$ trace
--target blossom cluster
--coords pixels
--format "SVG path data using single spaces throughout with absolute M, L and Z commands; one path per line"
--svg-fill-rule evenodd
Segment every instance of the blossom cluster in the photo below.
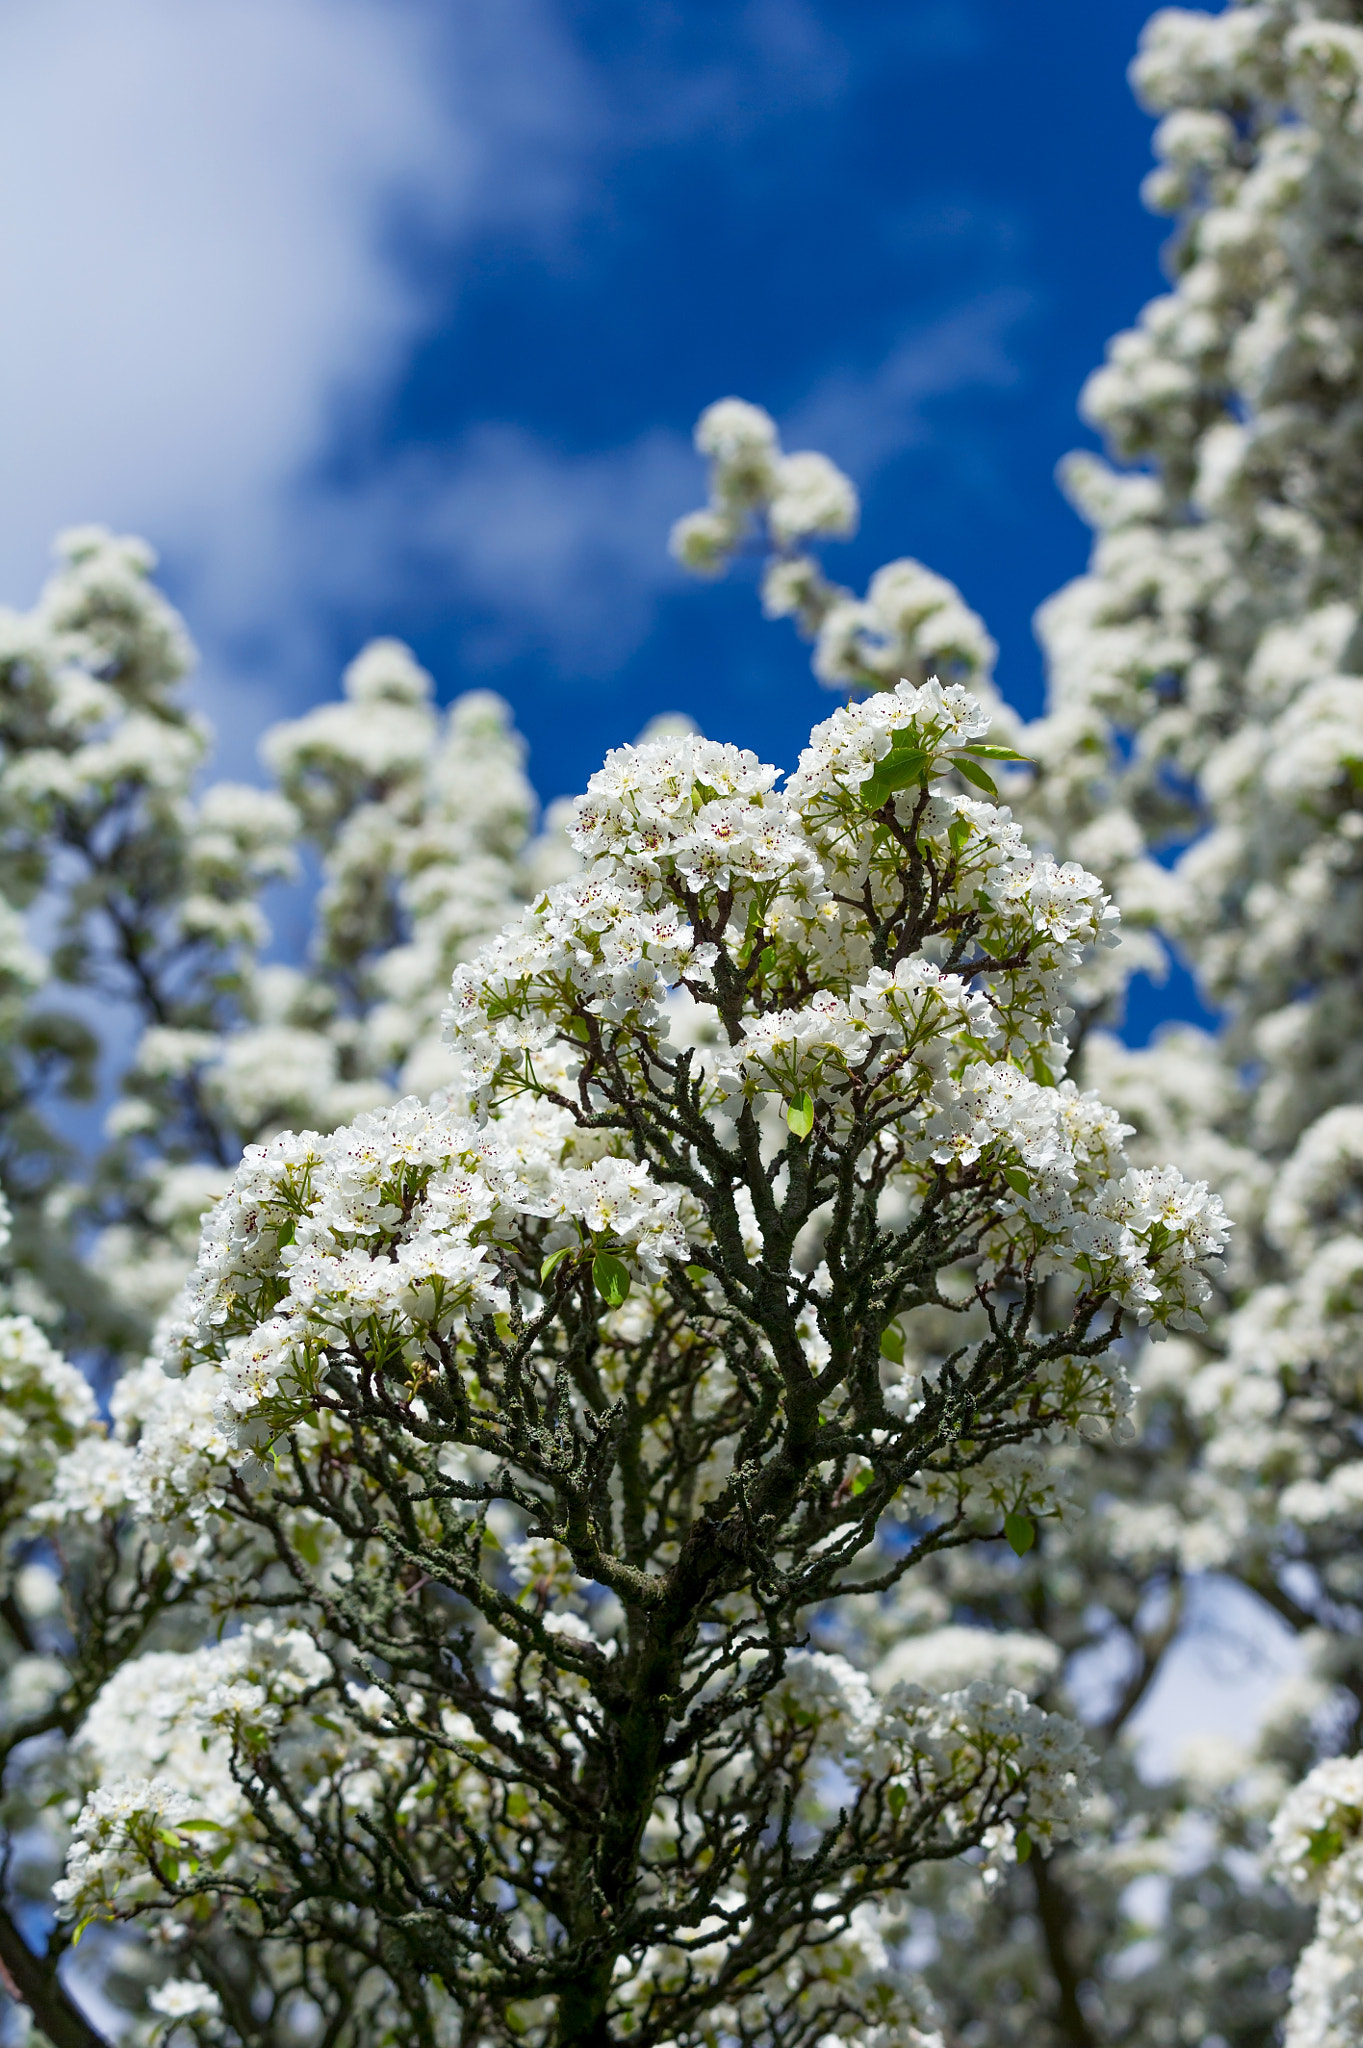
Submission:
M 854 487 L 827 457 L 815 451 L 783 454 L 775 422 L 761 407 L 730 397 L 708 407 L 697 422 L 694 444 L 709 462 L 709 505 L 677 521 L 671 536 L 672 553 L 685 567 L 702 576 L 720 575 L 749 541 L 759 542 L 767 554 L 762 583 L 762 607 L 769 618 L 791 617 L 816 646 L 812 665 L 820 681 L 832 689 L 886 689 L 906 676 L 920 684 L 936 673 L 990 697 L 989 681 L 996 649 L 980 620 L 946 579 L 908 557 L 883 566 L 870 580 L 864 599 L 827 579 L 818 560 L 804 549 L 811 540 L 846 537 L 857 530 L 858 502 Z
M 1078 867 L 1034 860 L 1006 809 L 932 789 L 988 727 L 967 693 L 931 682 L 842 709 L 816 731 L 785 791 L 752 754 L 685 735 L 615 752 L 577 805 L 571 834 L 585 862 L 581 877 L 548 892 L 474 964 L 456 971 L 448 1029 L 484 1099 L 558 1091 L 557 1059 L 586 1076 L 591 1048 L 644 1073 L 669 1041 L 668 987 L 681 982 L 700 1006 L 723 1015 L 730 969 L 760 995 L 724 1050 L 698 1060 L 712 1116 L 746 1099 L 807 1100 L 830 1133 L 869 1119 L 893 1121 L 909 1179 L 984 1161 L 997 1177 L 1003 1206 L 1034 1225 L 1033 1257 L 1051 1233 L 1079 1252 L 1098 1287 L 1162 1320 L 1193 1317 L 1209 1291 L 1198 1267 L 1225 1247 L 1224 1221 L 1215 1198 L 1172 1175 L 1122 1177 L 1118 1120 L 1051 1074 L 1065 1059 L 1066 984 L 1089 948 L 1110 938 L 1111 913 L 1098 883 Z M 854 889 L 893 920 L 905 838 L 941 877 L 936 958 L 907 953 L 890 969 L 873 965 L 873 923 L 838 908 Z M 816 990 L 794 1006 L 786 997 L 814 975 Z M 891 808 L 899 837 L 886 834 L 880 813 Z
M 288 1128 L 332 1128 L 413 1088 L 427 1094 L 451 1077 L 438 1026 L 452 966 L 497 930 L 538 875 L 554 875 L 569 856 L 558 840 L 533 841 L 534 802 L 504 704 L 486 692 L 473 692 L 437 712 L 431 680 L 399 642 L 379 641 L 366 648 L 345 673 L 342 700 L 271 729 L 261 749 L 279 792 L 212 786 L 193 810 L 181 889 L 194 904 L 209 890 L 221 913 L 193 910 L 194 935 L 234 963 L 217 985 L 231 1000 L 193 1009 L 168 976 L 108 1119 L 118 1170 L 134 1170 L 140 1198 L 100 1236 L 97 1263 L 119 1305 L 150 1322 L 174 1296 L 194 1251 L 201 1214 L 221 1193 L 240 1148 Z M 309 845 L 322 866 L 316 943 L 305 966 L 287 966 L 260 958 L 269 935 L 257 898 L 272 875 L 296 869 L 301 845 Z M 198 1157 L 207 1130 L 215 1159 Z
M 167 1325 L 163 1358 L 184 1376 L 163 1382 L 142 1425 L 129 1483 L 154 1513 L 205 1510 L 204 1482 L 260 1422 L 312 1411 L 318 1351 L 380 1330 L 396 1365 L 418 1372 L 432 1346 L 457 1346 L 471 1319 L 495 1316 L 510 1304 L 496 1264 L 497 1247 L 528 1222 L 545 1257 L 609 1250 L 648 1278 L 688 1255 L 677 1190 L 654 1185 L 646 1164 L 610 1155 L 574 1165 L 570 1119 L 560 1113 L 522 1114 L 490 1127 L 408 1097 L 329 1135 L 289 1134 L 247 1152 L 227 1194 L 206 1220 L 199 1265 L 179 1311 Z
M 719 574 L 728 558 L 743 542 L 751 516 L 761 509 L 778 541 L 787 548 L 814 534 L 845 536 L 855 533 L 860 509 L 853 485 L 825 455 L 811 451 L 784 453 L 774 421 L 762 408 L 731 397 L 709 406 L 697 425 L 694 444 L 710 462 L 711 500 L 708 510 L 687 515 L 672 529 L 672 552 L 688 567 L 701 574 Z
M 894 1681 L 877 1695 L 864 1674 L 838 1655 L 811 1651 L 792 1655 L 778 1684 L 766 1695 L 762 1714 L 773 1732 L 797 1725 L 812 1751 L 827 1758 L 850 1784 L 896 1801 L 895 1787 L 920 1798 L 933 1782 L 968 1784 L 972 1789 L 953 1805 L 949 1824 L 966 1831 L 985 1808 L 996 1818 L 988 1853 L 1009 1856 L 1018 1828 L 1046 1844 L 1066 1839 L 1078 1826 L 1092 1760 L 1079 1729 L 1067 1717 L 1044 1712 L 1017 1688 L 980 1676 L 958 1691 L 932 1692 L 908 1680 Z M 999 1787 L 1018 1787 L 998 1805 Z M 830 1799 L 846 1795 L 830 1786 Z
M 239 1765 L 270 1742 L 303 1796 L 316 1802 L 347 1783 L 356 1801 L 366 1797 L 363 1731 L 374 1703 L 329 1690 L 332 1665 L 303 1630 L 281 1628 L 268 1619 L 223 1642 L 185 1653 L 151 1652 L 126 1664 L 102 1689 L 79 1731 L 75 1752 L 79 1768 L 95 1780 L 76 1821 L 66 1874 L 53 1891 L 58 1913 L 67 1920 L 124 1911 L 206 1868 L 249 1868 L 256 1822 Z
M 1341 2048 L 1356 2037 L 1363 2014 L 1363 1764 L 1358 1757 L 1336 1757 L 1316 1766 L 1286 1799 L 1273 1820 L 1270 1838 L 1277 1871 L 1299 1894 L 1319 1902 L 1315 1937 L 1300 1956 L 1285 2037 L 1290 2048 Z
M 6 1524 L 18 1522 L 37 1505 L 66 1458 L 96 1448 L 94 1399 L 86 1378 L 53 1347 L 52 1343 L 30 1317 L 0 1315 L 0 1495 Z

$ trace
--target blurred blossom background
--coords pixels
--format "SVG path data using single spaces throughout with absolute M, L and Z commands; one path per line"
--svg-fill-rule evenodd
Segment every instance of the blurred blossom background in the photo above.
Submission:
M 858 585 L 885 558 L 912 553 L 956 581 L 1001 643 L 1000 684 L 1029 713 L 1043 686 L 1029 619 L 1036 604 L 1085 562 L 1087 536 L 1051 482 L 1057 457 L 1084 441 L 1075 398 L 1107 339 L 1157 287 L 1162 224 L 1140 210 L 1150 131 L 1124 80 L 1147 0 L 749 0 L 722 5 L 526 0 L 9 0 L 0 15 L 0 237 L 8 301 L 0 343 L 0 601 L 32 603 L 56 528 L 93 519 L 149 537 L 203 653 L 198 695 L 220 734 L 218 773 L 252 775 L 262 726 L 334 692 L 340 667 L 367 635 L 398 633 L 435 672 L 442 694 L 488 684 L 510 699 L 543 797 L 579 789 L 603 752 L 670 707 L 787 765 L 829 704 L 788 628 L 763 624 L 750 589 L 696 587 L 667 558 L 668 524 L 703 496 L 689 432 L 705 402 L 735 392 L 774 412 L 787 447 L 823 447 L 864 493 L 860 536 L 828 552 L 832 573 Z

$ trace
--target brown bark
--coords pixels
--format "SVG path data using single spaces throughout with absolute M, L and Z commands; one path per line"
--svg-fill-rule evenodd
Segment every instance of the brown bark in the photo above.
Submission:
M 54 2048 L 110 2048 L 104 2037 L 86 2019 L 59 1981 L 55 1961 L 34 1954 L 25 1943 L 8 1910 L 0 1906 L 0 1968 L 14 1997 L 28 2008 L 39 2028 Z
M 1078 1996 L 1080 1978 L 1071 1955 L 1067 1938 L 1071 1908 L 1066 1893 L 1045 1858 L 1034 1853 L 1031 1865 L 1046 1952 L 1056 1989 L 1055 2023 L 1068 2048 L 1097 2048 L 1096 2039 L 1085 2017 Z

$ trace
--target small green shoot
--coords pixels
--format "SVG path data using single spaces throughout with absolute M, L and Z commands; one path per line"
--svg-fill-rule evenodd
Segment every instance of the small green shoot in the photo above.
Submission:
M 794 1136 L 802 1141 L 810 1135 L 814 1124 L 814 1103 L 806 1090 L 787 1104 L 786 1117 L 788 1126 Z
M 593 1260 L 593 1277 L 596 1289 L 611 1308 L 618 1308 L 630 1294 L 631 1280 L 628 1269 L 620 1259 L 607 1252 L 599 1252 Z

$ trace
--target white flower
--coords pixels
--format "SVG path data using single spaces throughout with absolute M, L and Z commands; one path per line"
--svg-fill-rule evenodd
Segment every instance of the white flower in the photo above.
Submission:
M 148 1994 L 148 2005 L 155 2012 L 171 2020 L 218 2017 L 222 2008 L 218 1994 L 209 1987 L 195 1980 L 178 1978 L 168 1980 Z
M 777 468 L 775 490 L 768 513 L 772 533 L 778 542 L 786 546 L 811 534 L 826 533 L 845 536 L 855 532 L 859 510 L 857 495 L 849 479 L 825 456 L 812 450 L 783 456 Z

